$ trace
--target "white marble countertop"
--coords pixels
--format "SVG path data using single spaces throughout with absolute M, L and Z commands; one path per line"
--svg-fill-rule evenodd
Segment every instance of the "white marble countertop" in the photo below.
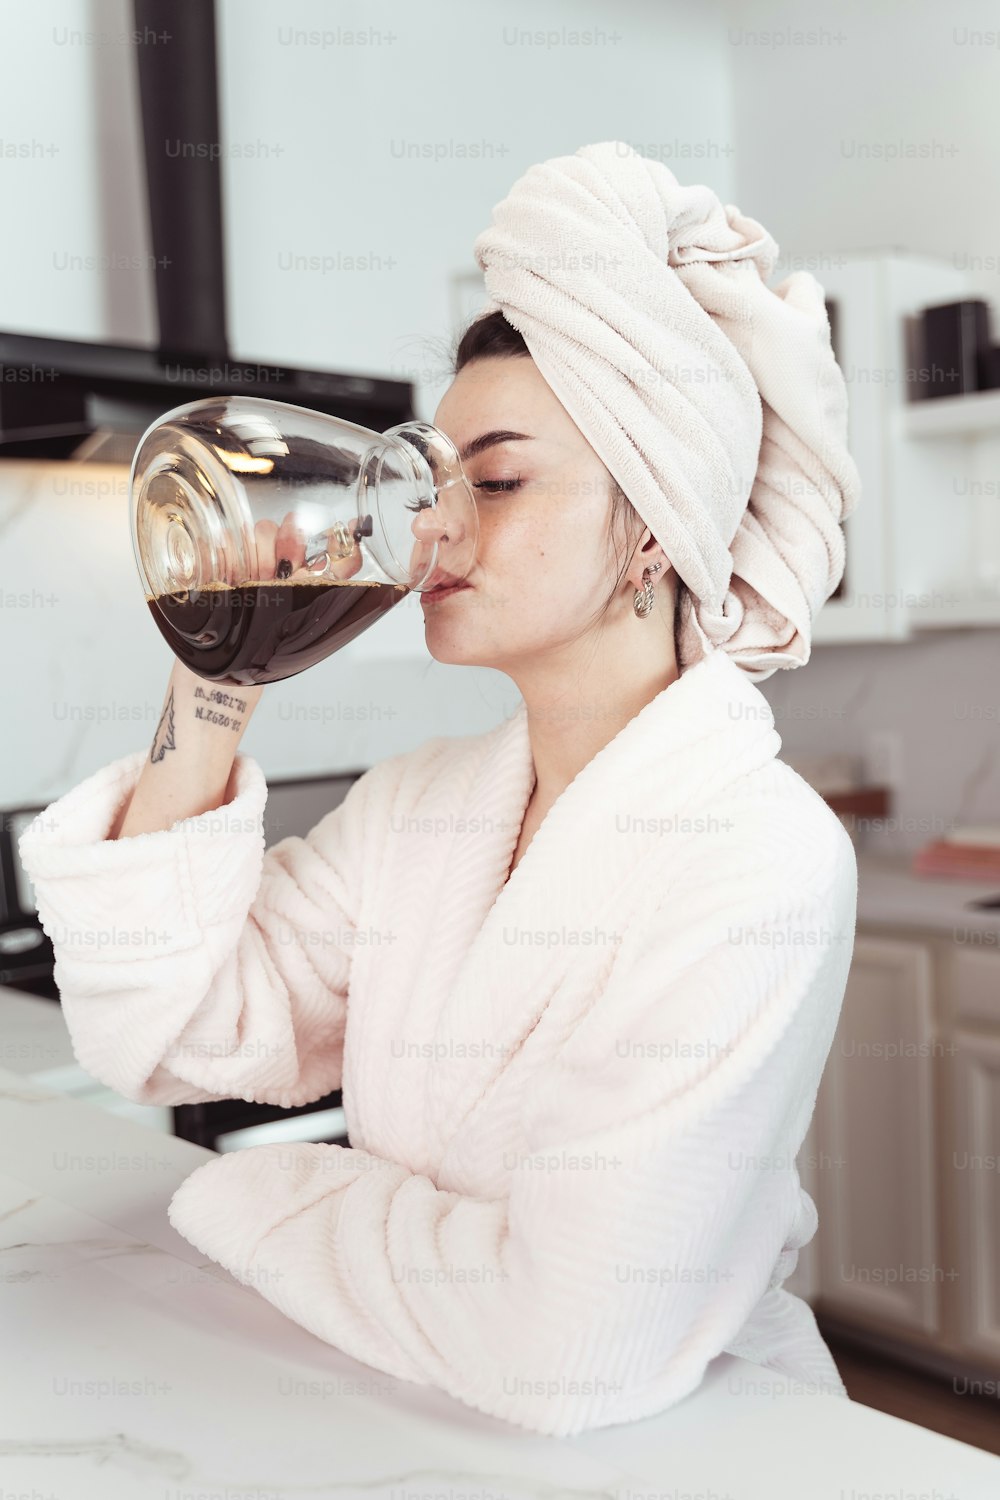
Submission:
M 0 1452 L 3 1492 L 70 1500 L 283 1500 L 298 1497 L 507 1500 L 655 1496 L 660 1500 L 834 1500 L 874 1493 L 993 1500 L 1000 1494 L 1000 1459 L 849 1401 L 809 1392 L 757 1366 L 725 1355 L 713 1361 L 699 1390 L 660 1416 L 560 1440 L 535 1435 L 465 1407 L 442 1392 L 392 1379 L 326 1345 L 199 1253 L 168 1224 L 165 1205 L 181 1180 L 210 1155 L 203 1149 L 44 1086 L 25 1073 L 0 1068 L 0 1247 L 3 1344 Z
M 1000 880 L 984 882 L 922 876 L 913 873 L 910 859 L 898 856 L 886 856 L 860 851 L 857 856 L 858 870 L 858 925 L 877 925 L 921 929 L 953 936 L 959 932 L 962 941 L 968 942 L 972 933 L 1000 951 L 1000 907 L 989 909 L 970 908 L 967 904 L 971 900 L 1000 895 Z

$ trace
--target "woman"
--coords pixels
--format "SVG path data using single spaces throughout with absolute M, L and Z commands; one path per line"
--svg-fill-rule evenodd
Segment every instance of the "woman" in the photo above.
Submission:
M 155 748 L 117 760 L 59 799 L 20 841 L 44 925 L 54 938 L 63 1007 L 79 1061 L 97 1078 L 136 1101 L 165 1104 L 237 1097 L 291 1108 L 342 1087 L 352 1146 L 264 1146 L 222 1156 L 197 1169 L 173 1196 L 168 1215 L 181 1234 L 319 1337 L 386 1373 L 441 1388 L 474 1408 L 542 1433 L 564 1435 L 657 1413 L 697 1387 L 710 1360 L 726 1350 L 843 1395 L 843 1387 L 807 1304 L 781 1289 L 817 1222 L 795 1167 L 837 1021 L 853 945 L 857 874 L 850 839 L 823 802 L 777 755 L 781 742 L 755 678 L 808 659 L 810 621 L 843 571 L 841 520 L 857 499 L 856 475 L 843 443 L 846 407 L 818 285 L 798 272 L 773 292 L 763 284 L 778 249 L 760 226 L 612 141 L 530 169 L 475 246 L 494 305 L 468 329 L 434 421 L 458 444 L 480 503 L 480 548 L 466 588 L 422 598 L 428 647 L 439 661 L 493 666 L 511 676 L 523 698 L 513 716 L 486 734 L 436 739 L 375 765 L 310 833 L 262 851 L 263 772 L 236 749 L 261 689 L 247 691 L 247 715 L 225 731 L 194 716 L 195 677 L 176 663 Z M 79 941 L 84 932 L 129 919 L 159 930 L 137 955 Z

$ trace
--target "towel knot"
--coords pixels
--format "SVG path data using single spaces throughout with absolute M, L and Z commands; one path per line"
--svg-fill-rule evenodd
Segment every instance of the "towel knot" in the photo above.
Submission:
M 809 660 L 812 619 L 843 577 L 846 551 L 842 523 L 860 498 L 860 478 L 846 445 L 846 385 L 833 353 L 823 290 L 811 273 L 795 271 L 772 290 L 765 284 L 778 259 L 778 245 L 764 228 L 704 185 L 682 186 L 664 164 L 644 158 L 623 142 L 599 143 L 531 167 L 493 210 L 493 222 L 473 244 L 489 298 L 483 314 L 499 309 L 522 336 L 540 372 L 659 543 L 689 590 L 679 642 L 682 669 L 720 646 L 756 681 Z

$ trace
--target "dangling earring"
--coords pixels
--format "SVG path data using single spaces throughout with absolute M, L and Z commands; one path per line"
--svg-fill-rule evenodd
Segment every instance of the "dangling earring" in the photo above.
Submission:
M 663 565 L 659 562 L 651 568 L 643 569 L 643 583 L 642 588 L 634 591 L 633 606 L 636 617 L 643 618 L 651 612 L 654 602 L 654 595 L 650 575 L 656 573 Z

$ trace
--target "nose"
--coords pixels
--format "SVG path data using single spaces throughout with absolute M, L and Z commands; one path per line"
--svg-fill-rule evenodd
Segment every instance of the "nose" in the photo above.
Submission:
M 440 485 L 436 491 L 436 504 L 414 513 L 411 528 L 415 541 L 414 574 L 426 565 L 428 571 L 435 565 L 442 567 L 452 576 L 461 579 L 466 578 L 475 560 L 479 534 L 478 511 L 471 489 L 464 479 L 458 478 Z
M 429 506 L 415 514 L 411 528 L 417 541 L 429 545 L 438 542 L 448 540 L 447 521 L 440 504 L 433 506 Z
M 414 536 L 421 541 L 431 542 L 435 541 L 448 542 L 457 545 L 475 536 L 478 531 L 478 518 L 474 501 L 470 501 L 467 487 L 460 481 L 452 481 L 436 489 L 437 503 L 416 513 L 412 525 Z

